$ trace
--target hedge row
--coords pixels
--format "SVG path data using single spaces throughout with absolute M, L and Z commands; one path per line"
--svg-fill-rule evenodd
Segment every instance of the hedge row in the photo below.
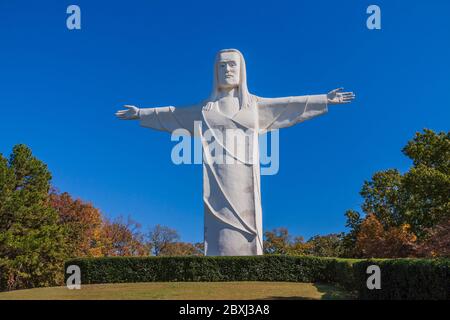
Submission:
M 354 269 L 356 288 L 360 299 L 391 300 L 401 300 L 405 299 L 416 300 L 450 300 L 450 259 L 400 259 L 378 260 L 379 259 L 362 261 L 353 265 Z M 366 271 L 369 265 L 379 265 L 381 272 L 381 290 L 369 290 L 366 285 L 367 276 Z
M 275 281 L 332 283 L 352 292 L 357 292 L 360 299 L 450 299 L 450 260 L 401 259 L 395 260 L 367 260 L 324 258 L 305 256 L 289 256 L 265 255 L 250 257 L 119 257 L 74 259 L 66 262 L 66 270 L 69 265 L 76 265 L 81 268 L 81 284 L 139 282 L 194 281 Z M 381 290 L 367 290 L 366 283 L 368 275 L 366 271 L 367 267 L 373 263 L 381 267 Z

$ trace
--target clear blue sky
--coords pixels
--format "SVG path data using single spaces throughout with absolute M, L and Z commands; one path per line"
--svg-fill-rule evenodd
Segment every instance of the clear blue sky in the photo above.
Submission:
M 263 221 L 265 230 L 284 225 L 295 235 L 309 236 L 344 231 L 344 210 L 358 208 L 362 200 L 358 193 L 363 182 L 376 171 L 391 168 L 408 169 L 410 162 L 399 152 L 415 132 L 425 127 L 440 131 L 449 129 L 450 109 L 450 2 L 446 0 L 420 1 L 375 1 L 382 9 L 382 30 L 372 32 L 366 28 L 366 8 L 372 1 L 168 1 L 164 0 L 94 1 L 0 1 L 0 152 L 8 156 L 14 144 L 23 143 L 31 147 L 35 155 L 47 163 L 53 175 L 53 183 L 58 189 L 92 202 L 110 217 L 131 215 L 145 227 L 159 223 L 178 229 L 184 241 L 203 241 L 202 172 L 200 165 L 174 165 L 169 156 L 174 143 L 168 134 L 142 128 L 135 122 L 122 122 L 115 119 L 114 112 L 124 104 L 148 107 L 194 103 L 205 98 L 211 89 L 212 67 L 215 52 L 223 48 L 236 47 L 246 56 L 249 88 L 253 94 L 269 97 L 323 93 L 340 86 L 356 92 L 357 100 L 351 105 L 331 107 L 327 115 L 281 131 L 280 170 L 276 176 L 262 176 Z M 70 32 L 66 27 L 66 7 L 78 3 L 82 12 L 82 30 Z

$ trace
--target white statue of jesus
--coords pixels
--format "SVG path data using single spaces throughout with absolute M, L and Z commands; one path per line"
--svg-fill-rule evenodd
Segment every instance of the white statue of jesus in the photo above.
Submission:
M 260 169 L 258 135 L 274 129 L 285 128 L 326 113 L 328 104 L 348 104 L 356 97 L 352 92 L 341 92 L 342 88 L 332 90 L 328 94 L 270 98 L 263 98 L 250 94 L 247 87 L 246 67 L 243 56 L 237 49 L 225 49 L 217 53 L 214 68 L 214 77 L 212 93 L 208 99 L 198 104 L 180 108 L 172 106 L 140 109 L 134 106 L 126 105 L 126 110 L 117 111 L 116 116 L 121 119 L 126 120 L 140 119 L 140 126 L 171 132 L 180 129 L 185 129 L 190 133 L 199 135 L 202 141 L 203 151 L 203 166 L 204 232 L 205 256 L 263 255 L 263 237 L 260 186 Z M 213 151 L 206 137 L 208 131 L 214 141 L 222 146 L 227 159 L 233 159 L 232 163 L 214 161 L 217 150 Z M 229 129 L 245 133 L 245 139 L 240 139 L 231 149 L 224 140 Z M 247 154 L 244 160 L 243 154 Z

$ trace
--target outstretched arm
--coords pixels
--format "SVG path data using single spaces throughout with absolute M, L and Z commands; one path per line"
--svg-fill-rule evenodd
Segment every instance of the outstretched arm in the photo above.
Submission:
M 178 129 L 183 129 L 188 130 L 190 134 L 194 134 L 194 122 L 201 120 L 201 108 L 194 106 L 183 108 L 176 108 L 172 106 L 153 108 L 147 108 L 141 109 L 131 105 L 125 105 L 126 110 L 118 110 L 115 115 L 122 120 L 140 120 L 140 125 L 144 127 L 165 131 L 172 132 Z
M 263 133 L 274 129 L 278 129 L 288 127 L 323 114 L 328 111 L 328 104 L 344 104 L 351 102 L 355 97 L 352 92 L 340 92 L 343 88 L 339 88 L 329 92 L 328 94 L 317 95 L 297 96 L 277 98 L 257 98 L 260 132 Z

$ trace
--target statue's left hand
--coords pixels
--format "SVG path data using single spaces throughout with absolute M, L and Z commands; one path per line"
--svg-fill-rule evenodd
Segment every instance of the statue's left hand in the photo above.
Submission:
M 343 88 L 338 88 L 331 91 L 327 94 L 328 103 L 331 104 L 344 104 L 352 102 L 355 98 L 355 96 L 353 92 L 339 92 L 343 90 Z

